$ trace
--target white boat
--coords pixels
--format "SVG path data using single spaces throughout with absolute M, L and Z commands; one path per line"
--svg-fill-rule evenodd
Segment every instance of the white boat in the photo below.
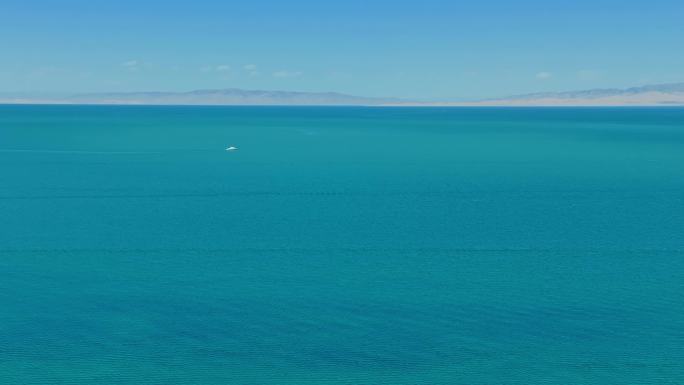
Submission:
M 230 146 L 225 149 L 227 151 L 234 151 L 238 150 L 238 148 L 233 146 Z

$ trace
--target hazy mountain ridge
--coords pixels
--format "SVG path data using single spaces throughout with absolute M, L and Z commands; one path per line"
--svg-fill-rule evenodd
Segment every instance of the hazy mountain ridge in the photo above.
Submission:
M 0 94 L 0 103 L 9 104 L 107 104 L 130 105 L 270 105 L 371 106 L 651 106 L 684 105 L 684 83 L 672 83 L 626 88 L 612 88 L 557 92 L 541 92 L 474 101 L 450 102 L 419 102 L 396 98 L 363 97 L 334 92 L 312 92 L 249 90 L 233 88 L 225 89 L 203 89 L 185 92 L 120 92 L 79 94 L 67 96 L 39 96 Z
M 501 98 L 491 99 L 471 103 L 477 105 L 647 105 L 684 105 L 684 83 L 671 83 L 667 84 L 650 85 L 620 89 L 616 88 L 573 91 L 532 93 Z
M 61 104 L 98 104 L 163 105 L 382 105 L 400 102 L 400 99 L 388 98 L 362 97 L 333 92 L 304 92 L 282 91 L 248 90 L 233 88 L 229 89 L 208 89 L 183 92 L 119 92 L 78 94 L 64 97 L 34 100 L 34 102 Z M 22 102 L 30 103 L 32 98 L 6 99 L 0 101 L 21 103 Z

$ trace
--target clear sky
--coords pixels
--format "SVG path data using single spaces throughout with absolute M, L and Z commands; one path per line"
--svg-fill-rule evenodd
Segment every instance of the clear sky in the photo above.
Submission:
M 429 99 L 474 98 L 542 91 L 631 86 L 647 84 L 684 81 L 684 0 L 478 0 L 474 1 L 444 0 L 256 0 L 242 1 L 220 0 L 1 0 L 0 5 L 0 92 L 180 91 L 205 88 L 235 88 L 342 92 L 370 96 L 392 96 Z

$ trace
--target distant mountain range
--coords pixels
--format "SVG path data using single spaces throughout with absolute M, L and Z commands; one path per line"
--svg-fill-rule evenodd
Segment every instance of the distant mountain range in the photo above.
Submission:
M 327 92 L 321 93 L 309 92 L 270 91 L 234 89 L 211 89 L 186 92 L 142 92 L 78 94 L 69 96 L 40 98 L 30 97 L 0 97 L 0 103 L 36 103 L 59 104 L 106 104 L 129 105 L 384 105 L 403 102 L 399 99 L 391 98 L 384 98 L 362 97 L 333 92 Z
M 622 89 L 597 89 L 578 91 L 534 93 L 507 97 L 466 102 L 420 102 L 394 98 L 381 98 L 354 96 L 335 92 L 303 92 L 230 89 L 200 90 L 185 92 L 139 92 L 117 93 L 96 93 L 46 97 L 11 95 L 0 95 L 0 103 L 9 104 L 105 104 L 132 105 L 317 105 L 342 106 L 346 105 L 367 106 L 653 106 L 684 105 L 684 83 L 652 85 Z
M 684 83 L 652 85 L 622 89 L 597 89 L 578 91 L 534 93 L 467 103 L 458 103 L 464 105 L 497 106 L 631 106 L 649 106 L 684 105 Z

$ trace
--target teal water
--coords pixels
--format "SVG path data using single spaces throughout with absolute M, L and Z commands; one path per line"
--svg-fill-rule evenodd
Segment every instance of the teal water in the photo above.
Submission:
M 684 108 L 518 109 L 35 106 L 0 106 L 0 384 L 350 384 L 465 384 L 684 384 Z M 229 144 L 241 148 L 235 152 L 223 151 Z

